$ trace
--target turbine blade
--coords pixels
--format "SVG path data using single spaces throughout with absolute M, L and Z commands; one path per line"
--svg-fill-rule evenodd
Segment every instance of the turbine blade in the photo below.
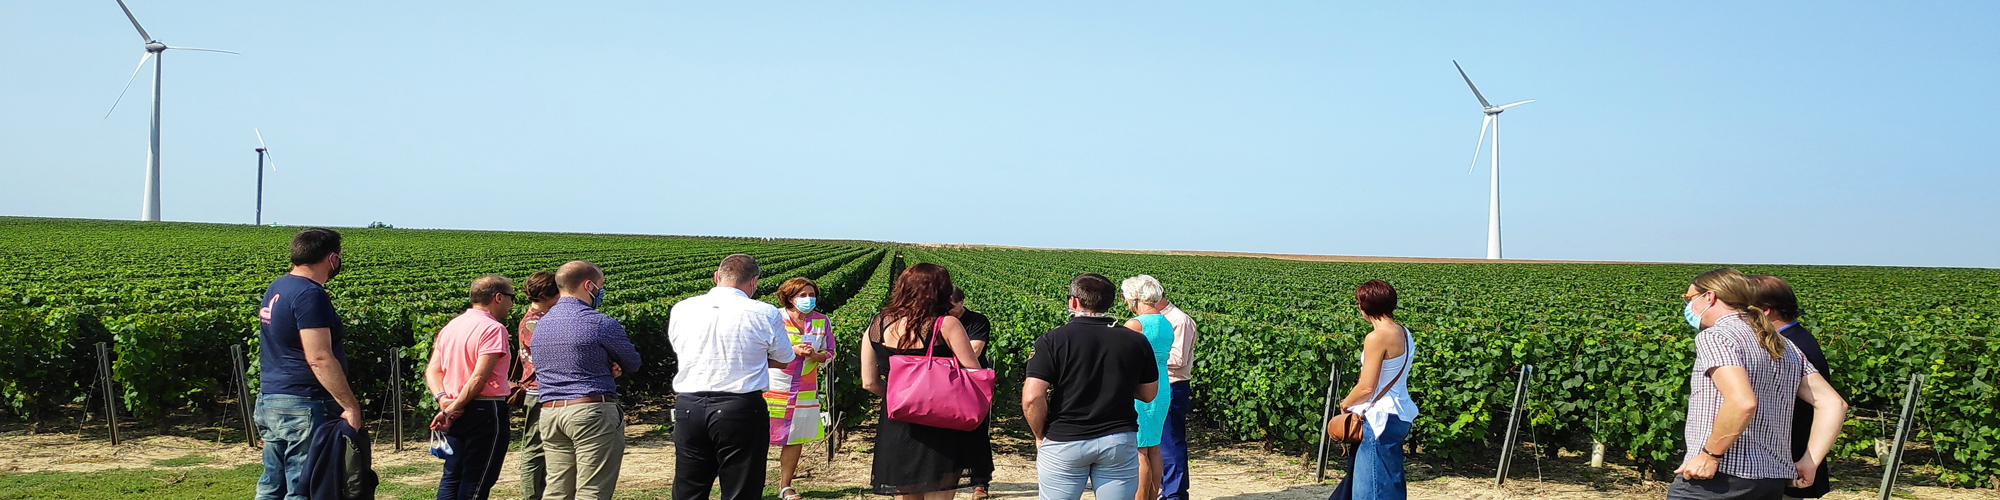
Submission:
M 1528 103 L 1535 102 L 1535 100 L 1525 100 L 1499 106 L 1494 109 L 1504 109 Z
M 167 49 L 182 50 L 217 52 L 237 55 L 241 55 L 240 53 L 231 51 L 212 49 L 168 46 Z
M 153 40 L 136 19 L 124 2 L 121 0 L 117 0 L 119 5 L 140 35 L 143 42 L 152 42 Z
M 1494 115 L 1488 114 L 1483 121 L 1479 139 L 1475 146 L 1475 152 L 1468 170 L 1469 174 L 1475 171 L 1478 161 L 1479 154 L 1483 147 L 1485 140 L 1486 132 L 1495 119 Z
M 275 161 L 264 141 L 261 136 L 261 131 L 253 126 L 253 132 L 256 136 L 259 143 L 259 152 L 263 154 L 266 162 L 273 172 L 276 172 Z
M 1481 95 L 1474 84 L 1470 80 L 1459 64 L 1454 59 L 1453 61 L 1454 65 L 1458 70 L 1464 80 L 1475 94 L 1476 98 L 1480 101 L 1483 107 L 1490 108 L 1491 106 L 1489 102 Z
M 129 89 L 130 84 L 136 79 L 136 74 L 141 70 L 148 60 L 152 57 L 153 53 L 148 52 L 143 55 L 141 60 L 130 77 L 128 77 L 128 82 L 115 101 L 113 106 L 107 112 L 105 118 L 109 117 L 119 103 L 122 102 L 122 97 Z

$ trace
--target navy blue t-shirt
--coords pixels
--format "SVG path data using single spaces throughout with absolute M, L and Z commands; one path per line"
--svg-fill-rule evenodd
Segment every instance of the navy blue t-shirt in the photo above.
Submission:
M 261 393 L 317 397 L 331 396 L 320 384 L 306 360 L 299 330 L 314 328 L 330 328 L 333 353 L 343 372 L 347 372 L 348 359 L 344 347 L 344 325 L 334 310 L 330 297 L 319 283 L 301 276 L 286 274 L 276 279 L 267 289 L 258 312 L 260 323 L 260 361 Z

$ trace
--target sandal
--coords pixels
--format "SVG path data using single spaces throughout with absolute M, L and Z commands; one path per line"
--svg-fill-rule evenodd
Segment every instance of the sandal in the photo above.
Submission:
M 802 497 L 793 487 L 787 486 L 782 488 L 781 488 L 778 494 L 781 500 L 800 500 Z

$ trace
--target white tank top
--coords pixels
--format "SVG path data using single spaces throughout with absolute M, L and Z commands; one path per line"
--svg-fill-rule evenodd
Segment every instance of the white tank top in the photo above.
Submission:
M 1412 421 L 1418 415 L 1418 408 L 1408 391 L 1407 386 L 1412 374 L 1403 369 L 1413 362 L 1415 350 L 1413 334 L 1405 327 L 1406 350 L 1404 354 L 1394 358 L 1384 359 L 1380 364 L 1375 390 L 1381 397 L 1372 406 L 1366 401 L 1349 408 L 1351 412 L 1363 415 L 1377 432 L 1385 425 L 1387 416 L 1393 415 L 1406 422 Z M 1389 386 L 1392 378 L 1396 379 L 1394 386 Z

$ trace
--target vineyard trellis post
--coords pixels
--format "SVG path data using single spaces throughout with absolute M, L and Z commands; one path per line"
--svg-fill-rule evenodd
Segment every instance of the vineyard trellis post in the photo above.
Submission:
M 1320 436 L 1318 446 L 1318 454 L 1315 477 L 1315 482 L 1324 482 L 1324 475 L 1327 461 L 1328 443 L 1327 425 L 1332 417 L 1332 413 L 1334 406 L 1334 395 L 1337 388 L 1340 384 L 1340 374 L 1337 358 L 1331 364 L 1329 375 L 1329 384 L 1326 389 L 1323 404 L 1322 417 L 1319 421 Z
M 247 445 L 254 448 L 258 447 L 257 438 L 254 421 L 254 412 L 247 384 L 247 366 L 243 344 L 231 345 L 231 359 L 234 370 L 233 377 L 235 384 L 239 413 L 243 423 L 245 437 Z
M 1496 486 L 1503 484 L 1508 473 L 1512 452 L 1515 447 L 1518 419 L 1527 389 L 1533 366 L 1524 363 L 1521 368 L 1516 392 L 1511 409 L 1496 474 Z
M 109 346 L 102 341 L 95 344 L 98 360 L 98 367 L 101 383 L 104 389 L 104 399 L 106 411 L 106 416 L 111 444 L 115 446 L 120 443 L 118 428 L 117 403 L 116 392 L 113 385 L 112 366 Z
M 1918 401 L 1925 375 L 1921 373 L 1913 373 L 1907 388 L 1900 417 L 1898 421 L 1890 454 L 1884 462 L 1884 472 L 1879 491 L 1879 499 L 1886 500 L 1890 498 L 1910 429 L 1915 406 Z
M 403 403 L 402 390 L 402 379 L 401 354 L 391 355 L 390 363 L 391 367 L 390 381 L 391 393 L 390 409 L 394 443 L 393 450 L 398 452 L 402 451 L 404 426 L 402 419 L 402 407 Z

